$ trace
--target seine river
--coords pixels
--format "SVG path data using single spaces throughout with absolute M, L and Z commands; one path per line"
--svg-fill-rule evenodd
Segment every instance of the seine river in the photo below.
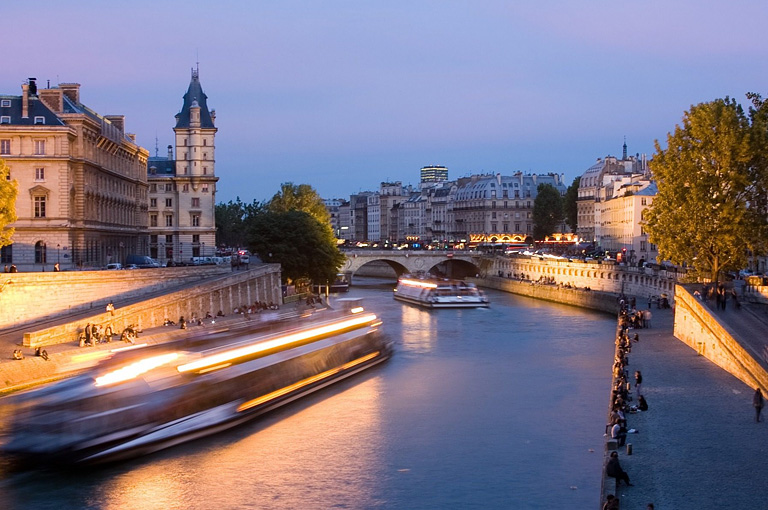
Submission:
M 610 316 L 492 291 L 490 309 L 427 311 L 392 300 L 392 283 L 371 279 L 356 279 L 349 297 L 363 297 L 367 309 L 380 313 L 397 349 L 391 361 L 234 430 L 127 463 L 90 470 L 13 472 L 0 464 L 0 509 L 269 509 L 599 509 L 603 438 L 609 394 L 615 320 Z

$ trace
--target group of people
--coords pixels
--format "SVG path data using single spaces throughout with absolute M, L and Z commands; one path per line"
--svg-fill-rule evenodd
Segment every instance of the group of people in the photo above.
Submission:
M 13 264 L 9 266 L 7 265 L 4 266 L 4 272 L 7 273 L 17 273 L 18 271 L 17 266 L 16 268 L 15 264 Z
M 694 296 L 706 302 L 715 297 L 716 307 L 719 310 L 726 310 L 728 298 L 734 301 L 734 305 L 737 310 L 741 308 L 741 304 L 738 297 L 738 294 L 735 288 L 727 289 L 724 284 L 722 282 L 715 284 L 704 284 L 701 291 L 694 291 Z
M 643 375 L 638 369 L 634 374 L 634 396 L 637 400 L 637 405 L 629 405 L 633 399 L 627 366 L 629 362 L 628 356 L 631 352 L 633 343 L 640 342 L 639 334 L 635 333 L 631 336 L 630 329 L 634 328 L 636 323 L 639 327 L 644 327 L 642 311 L 638 313 L 634 308 L 634 298 L 627 299 L 622 296 L 619 300 L 620 306 L 617 335 L 615 340 L 616 346 L 613 368 L 614 384 L 612 392 L 611 407 L 609 422 L 606 428 L 610 431 L 610 435 L 617 443 L 617 447 L 625 446 L 627 434 L 634 431 L 628 430 L 626 413 L 648 410 L 648 405 L 642 393 Z M 606 476 L 616 479 L 617 485 L 623 483 L 628 486 L 632 486 L 628 473 L 622 467 L 619 460 L 618 451 L 612 451 L 605 467 Z M 618 498 L 609 494 L 603 507 L 604 510 L 618 508 Z
M 107 324 L 104 326 L 96 324 L 87 323 L 79 338 L 79 347 L 92 346 L 101 343 L 110 343 L 115 335 L 111 324 Z

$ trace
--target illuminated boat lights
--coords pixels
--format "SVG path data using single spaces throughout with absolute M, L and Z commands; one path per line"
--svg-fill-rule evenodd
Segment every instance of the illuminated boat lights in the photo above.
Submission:
M 142 359 L 120 368 L 95 379 L 95 384 L 97 387 L 115 384 L 133 379 L 151 370 L 172 362 L 179 358 L 179 353 L 169 353 Z
M 366 314 L 337 322 L 267 340 L 208 356 L 198 360 L 178 366 L 177 370 L 181 373 L 202 370 L 227 363 L 240 358 L 247 357 L 277 348 L 288 348 L 315 338 L 338 332 L 347 329 L 369 324 L 376 327 L 379 323 L 375 314 Z
M 426 288 L 437 288 L 438 286 L 437 284 L 433 283 L 416 280 L 404 279 L 400 279 L 400 283 L 411 286 Z
M 285 395 L 296 390 L 325 379 L 361 364 L 378 356 L 381 351 L 376 351 L 367 355 L 349 362 L 343 365 L 323 372 L 272 392 L 246 402 L 240 405 L 236 411 L 242 412 Z

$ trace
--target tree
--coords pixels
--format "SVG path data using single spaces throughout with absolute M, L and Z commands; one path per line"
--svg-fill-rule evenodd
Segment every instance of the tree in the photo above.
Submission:
M 316 283 L 324 283 L 333 282 L 344 260 L 344 256 L 339 250 L 329 224 L 321 222 L 306 212 L 293 210 L 285 212 L 261 212 L 249 218 L 248 244 L 252 252 L 257 253 L 264 262 L 281 264 L 283 281 L 295 281 L 301 278 L 308 278 Z
M 576 233 L 578 225 L 578 209 L 577 205 L 578 199 L 578 190 L 580 182 L 580 177 L 576 177 L 570 186 L 569 186 L 563 199 L 563 206 L 565 219 L 570 228 L 573 233 Z
M 246 227 L 248 218 L 260 212 L 265 208 L 264 204 L 256 201 L 250 204 L 243 203 L 238 196 L 235 201 L 230 201 L 227 203 L 220 203 L 215 206 L 216 230 L 216 242 L 217 246 L 235 247 L 246 246 Z
M 17 194 L 17 182 L 14 180 L 8 180 L 10 169 L 1 158 L 0 160 L 0 247 L 12 244 L 12 239 L 15 229 L 7 226 L 17 221 L 15 205 Z
M 322 223 L 328 223 L 330 226 L 330 216 L 321 197 L 317 193 L 310 185 L 306 184 L 295 185 L 289 182 L 281 184 L 281 190 L 272 197 L 267 206 L 268 211 L 272 213 L 294 211 L 303 211 L 309 214 Z
M 556 231 L 558 224 L 563 220 L 563 209 L 562 198 L 558 190 L 550 184 L 540 184 L 537 188 L 537 195 L 534 201 L 533 210 L 533 237 L 537 240 L 542 240 Z
M 667 136 L 667 149 L 662 149 L 659 142 L 655 141 L 656 153 L 649 165 L 658 187 L 658 193 L 646 215 L 644 226 L 651 242 L 657 244 L 660 258 L 678 264 L 688 263 L 697 273 L 717 281 L 722 272 L 746 267 L 747 250 L 764 252 L 767 229 L 765 151 L 768 147 L 766 115 L 762 107 L 752 113 L 752 125 L 737 101 L 727 98 L 693 106 L 684 114 L 682 124 Z

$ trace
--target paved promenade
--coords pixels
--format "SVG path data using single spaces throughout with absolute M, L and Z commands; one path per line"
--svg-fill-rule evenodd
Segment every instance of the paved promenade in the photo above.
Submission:
M 648 503 L 654 503 L 657 510 L 696 510 L 742 508 L 768 508 L 768 421 L 755 424 L 752 403 L 753 390 L 672 336 L 673 311 L 653 309 L 653 328 L 629 331 L 640 335 L 640 342 L 633 344 L 627 368 L 634 384 L 634 372 L 639 369 L 643 375 L 643 392 L 649 405 L 649 411 L 627 415 L 628 427 L 640 432 L 628 435 L 627 442 L 632 444 L 632 455 L 627 455 L 627 448 L 619 448 L 621 466 L 628 472 L 634 487 L 621 486 L 618 492 L 622 510 L 645 510 Z M 760 318 L 763 310 L 732 310 L 714 313 L 728 322 L 742 324 L 764 343 L 766 339 L 766 325 Z

